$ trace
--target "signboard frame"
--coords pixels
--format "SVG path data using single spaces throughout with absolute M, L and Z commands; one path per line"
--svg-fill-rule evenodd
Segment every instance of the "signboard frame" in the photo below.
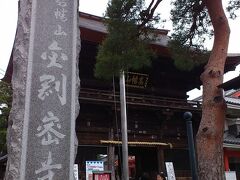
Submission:
M 112 172 L 110 171 L 93 171 L 93 180 L 102 180 L 100 179 L 99 179 L 95 176 L 100 175 L 108 175 L 108 179 L 103 179 L 106 180 L 112 180 L 111 177 Z
M 104 171 L 104 162 L 102 161 L 86 161 L 86 180 L 93 179 L 90 177 L 89 179 L 89 176 L 93 176 L 93 172 L 102 171 Z

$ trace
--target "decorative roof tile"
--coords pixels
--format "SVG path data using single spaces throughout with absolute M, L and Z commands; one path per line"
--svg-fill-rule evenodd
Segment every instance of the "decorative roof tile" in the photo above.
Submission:
M 239 145 L 240 145 L 240 137 L 236 137 L 228 132 L 227 130 L 224 134 L 224 143 L 228 144 Z
M 225 96 L 225 101 L 228 103 L 240 105 L 240 98 L 226 97 Z

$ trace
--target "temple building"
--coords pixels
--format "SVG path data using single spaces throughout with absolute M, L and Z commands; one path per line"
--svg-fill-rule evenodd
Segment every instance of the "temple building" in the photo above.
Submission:
M 152 177 L 158 172 L 162 171 L 166 173 L 165 162 L 173 162 L 176 177 L 181 178 L 186 178 L 191 176 L 190 171 L 186 129 L 185 121 L 183 119 L 183 113 L 187 111 L 191 111 L 193 115 L 193 124 L 194 134 L 196 134 L 201 116 L 201 106 L 198 101 L 188 101 L 186 93 L 195 88 L 199 88 L 201 84 L 200 75 L 203 70 L 203 66 L 196 67 L 190 71 L 182 71 L 176 68 L 170 52 L 167 46 L 168 38 L 168 30 L 158 30 L 159 40 L 150 45 L 157 53 L 157 58 L 152 61 L 152 66 L 144 68 L 138 71 L 130 71 L 126 73 L 126 89 L 128 130 L 129 170 L 131 179 L 137 179 L 145 173 Z M 81 107 L 76 129 L 78 137 L 79 143 L 78 153 L 76 161 L 80 166 L 80 173 L 83 177 L 85 173 L 85 161 L 93 160 L 104 158 L 106 169 L 115 172 L 115 177 L 121 177 L 121 126 L 119 88 L 118 77 L 113 77 L 112 81 L 105 81 L 94 78 L 94 68 L 98 47 L 107 34 L 107 30 L 103 23 L 102 18 L 83 13 L 80 13 L 80 23 L 82 47 L 79 62 L 79 66 L 81 82 L 81 89 L 79 99 Z M 239 56 L 232 55 L 228 57 L 225 71 L 233 70 L 240 60 Z
M 146 173 L 152 180 L 158 172 L 166 172 L 166 162 L 170 162 L 173 164 L 175 175 L 178 179 L 187 179 L 191 178 L 187 139 L 186 124 L 183 118 L 184 112 L 189 111 L 193 114 L 192 122 L 194 135 L 196 135 L 201 117 L 201 103 L 198 101 L 188 101 L 186 93 L 192 89 L 201 87 L 200 75 L 203 71 L 204 65 L 196 67 L 189 71 L 179 70 L 176 66 L 167 45 L 169 39 L 168 30 L 161 29 L 157 30 L 159 39 L 150 45 L 157 55 L 152 61 L 152 65 L 137 71 L 132 71 L 126 72 L 126 88 L 128 139 L 129 169 L 130 179 L 137 179 Z M 76 122 L 76 131 L 78 139 L 78 151 L 75 164 L 78 164 L 79 175 L 79 179 L 86 179 L 86 161 L 104 161 L 104 170 L 112 172 L 114 177 L 121 179 L 121 164 L 122 160 L 121 145 L 121 123 L 120 110 L 119 81 L 118 77 L 114 77 L 109 81 L 98 79 L 94 77 L 94 70 L 98 48 L 101 43 L 108 33 L 101 17 L 95 16 L 80 12 L 81 48 L 79 59 L 79 74 L 81 81 L 81 87 L 79 96 L 80 108 L 80 112 Z M 230 55 L 227 59 L 225 72 L 233 70 L 240 61 L 240 55 Z M 10 82 L 13 67 L 11 59 L 4 80 Z
M 240 84 L 239 82 L 240 76 L 239 76 L 219 86 L 222 88 L 226 91 L 225 94 L 225 98 L 227 105 L 227 111 L 225 125 L 224 140 L 223 144 L 224 150 L 224 159 L 225 171 L 229 171 L 235 173 L 238 180 L 240 177 L 240 125 L 240 90 L 239 92 Z

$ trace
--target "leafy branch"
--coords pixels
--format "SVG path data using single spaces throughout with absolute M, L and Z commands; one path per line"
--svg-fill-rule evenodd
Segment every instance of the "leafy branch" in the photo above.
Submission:
M 145 9 L 145 4 L 143 0 L 113 0 L 108 3 L 108 5 L 105 16 L 105 23 L 108 29 L 108 35 L 99 48 L 96 65 L 95 66 L 95 76 L 101 78 L 108 79 L 112 77 L 112 75 L 118 76 L 120 70 L 128 71 L 128 69 L 139 69 L 145 66 L 149 66 L 151 63 L 151 59 L 154 55 L 154 54 L 149 47 L 149 43 L 155 39 L 153 27 L 155 23 L 159 21 L 160 19 L 159 15 L 154 16 L 154 12 L 161 0 L 152 0 L 148 7 Z
M 1 81 L 0 82 L 0 154 L 4 152 L 6 152 L 6 135 L 7 125 L 8 117 L 10 112 L 12 99 L 12 92 L 11 85 L 5 82 Z
M 227 10 L 230 14 L 230 18 L 235 19 L 237 16 L 235 12 L 240 8 L 240 1 L 238 0 L 230 0 L 228 4 Z

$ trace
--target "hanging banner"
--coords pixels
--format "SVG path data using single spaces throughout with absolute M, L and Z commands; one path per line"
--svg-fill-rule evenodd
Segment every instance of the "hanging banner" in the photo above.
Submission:
M 78 170 L 78 164 L 74 164 L 74 168 L 73 171 L 75 180 L 78 180 L 79 179 Z
M 167 174 L 168 180 L 176 180 L 174 169 L 173 164 L 172 162 L 165 162 Z

